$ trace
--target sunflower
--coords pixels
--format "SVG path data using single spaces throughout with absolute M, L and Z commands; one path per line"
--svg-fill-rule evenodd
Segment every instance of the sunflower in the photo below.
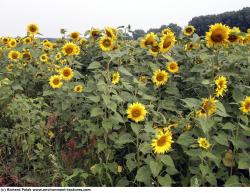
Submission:
M 67 44 L 66 42 L 62 48 L 62 51 L 64 55 L 69 56 L 78 55 L 80 51 L 80 49 L 76 44 L 69 42 Z
M 37 24 L 29 24 L 27 27 L 27 32 L 32 35 L 34 35 L 38 33 L 39 33 L 39 28 Z
M 10 72 L 13 70 L 14 66 L 13 64 L 10 64 L 6 66 L 6 70 Z
M 177 73 L 179 71 L 179 67 L 177 63 L 174 61 L 170 62 L 168 62 L 167 66 L 167 70 L 171 73 Z
M 244 100 L 242 102 L 241 100 L 241 105 L 240 110 L 244 113 L 246 114 L 250 112 L 250 96 L 246 96 Z
M 170 33 L 174 34 L 172 30 L 170 28 L 166 28 L 162 30 L 161 33 L 162 35 L 166 35 Z
M 127 113 L 128 114 L 127 117 L 133 121 L 138 122 L 143 121 L 145 119 L 147 112 L 147 110 L 146 110 L 144 105 L 140 103 L 136 102 L 136 103 L 131 104 L 128 106 Z
M 151 146 L 153 149 L 155 153 L 159 154 L 163 154 L 170 151 L 171 150 L 171 146 L 173 142 L 172 137 L 172 133 L 169 129 L 165 128 L 161 130 L 158 130 L 156 135 L 155 139 L 152 140 Z
M 78 32 L 71 32 L 70 34 L 70 38 L 75 41 L 78 41 L 80 38 L 80 33 Z
M 54 75 L 50 77 L 49 82 L 50 86 L 55 89 L 56 88 L 61 88 L 63 84 L 62 80 L 61 82 L 62 78 L 60 75 Z
M 214 112 L 215 114 L 216 108 L 216 104 L 217 100 L 214 99 L 216 98 L 209 96 L 211 97 L 203 99 L 202 104 L 200 110 L 198 110 L 196 114 L 197 114 L 198 117 L 210 117 Z
M 160 45 L 159 43 L 160 49 L 160 51 L 163 53 L 168 52 L 174 45 L 176 40 L 175 39 L 175 35 L 173 33 L 169 33 L 167 34 L 162 37 L 161 38 Z
M 117 38 L 117 30 L 113 28 L 107 27 L 106 26 L 104 30 L 106 35 L 106 36 L 110 37 L 112 39 L 116 40 Z
M 63 67 L 63 68 L 59 70 L 59 73 L 62 78 L 63 79 L 67 81 L 71 80 L 74 76 L 74 74 L 73 70 L 69 67 L 65 66 L 67 67 Z
M 208 47 L 222 45 L 224 45 L 229 42 L 228 41 L 230 29 L 229 27 L 220 23 L 216 23 L 216 24 L 210 26 L 209 31 L 210 32 L 206 32 L 206 42 Z
M 44 63 L 48 62 L 48 58 L 49 59 L 47 55 L 48 54 L 42 54 L 39 58 L 41 62 L 46 62 Z
M 157 38 L 157 35 L 155 33 L 151 32 L 147 34 L 146 35 L 143 39 L 141 39 L 140 43 L 140 47 L 143 48 L 145 48 L 149 46 L 153 46 L 153 45 L 155 42 Z
M 114 72 L 112 75 L 112 84 L 116 84 L 119 83 L 120 79 L 120 75 L 119 72 Z
M 158 87 L 159 87 L 165 84 L 168 80 L 168 74 L 165 70 L 161 70 L 159 69 L 155 71 L 154 71 L 153 75 L 152 80 L 156 85 Z
M 187 36 L 189 36 L 194 35 L 192 34 L 196 31 L 195 30 L 194 26 L 190 25 L 188 26 L 186 26 L 183 31 L 183 34 Z
M 190 51 L 196 48 L 196 46 L 194 42 L 191 42 L 187 43 L 184 47 L 185 51 Z
M 17 46 L 17 42 L 16 39 L 12 38 L 8 41 L 8 47 L 11 48 L 15 48 Z
M 217 97 L 222 96 L 223 96 L 223 94 L 227 89 L 227 80 L 225 76 L 219 76 L 219 77 L 215 79 L 216 91 L 216 95 Z
M 16 61 L 21 58 L 21 53 L 17 51 L 10 51 L 8 55 L 8 58 L 13 61 Z
M 51 50 L 49 49 L 53 49 L 54 45 L 52 42 L 48 41 L 47 41 L 43 43 L 43 47 L 46 49 Z
M 22 53 L 22 59 L 26 61 L 30 61 L 32 58 L 32 56 L 29 50 L 24 50 Z
M 208 149 L 211 145 L 207 140 L 206 138 L 199 138 L 198 141 L 199 147 L 206 149 Z
M 149 50 L 149 54 L 153 56 L 154 57 L 156 57 L 158 54 L 160 50 L 159 46 L 157 42 L 154 42 L 154 43 Z
M 240 34 L 241 32 L 239 28 L 237 27 L 232 27 L 234 28 L 230 29 L 228 40 L 230 43 L 239 43 L 240 39 Z
M 138 79 L 141 83 L 146 84 L 147 84 L 148 80 L 148 77 L 145 75 L 140 75 Z
M 80 85 L 76 85 L 74 88 L 74 92 L 79 93 L 83 92 L 84 88 L 83 86 L 79 84 Z
M 21 41 L 25 44 L 31 44 L 33 40 L 32 38 L 28 36 L 28 37 L 25 38 Z
M 89 33 L 91 38 L 96 39 L 98 39 L 101 35 L 101 31 L 100 30 L 96 28 L 92 28 Z
M 60 60 L 62 57 L 62 55 L 59 51 L 55 56 L 56 61 L 57 60 Z
M 83 38 L 80 39 L 80 44 L 83 45 L 85 45 L 87 43 L 87 39 Z
M 110 51 L 112 50 L 114 45 L 113 41 L 110 37 L 106 36 L 105 36 L 101 38 L 99 42 L 100 47 L 102 50 L 103 51 L 108 52 L 106 51 Z

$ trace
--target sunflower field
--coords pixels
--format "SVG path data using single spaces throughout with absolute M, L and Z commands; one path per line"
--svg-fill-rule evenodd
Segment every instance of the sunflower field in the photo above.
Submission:
M 242 33 L 238 27 L 231 28 L 218 22 L 210 26 L 205 37 L 198 37 L 193 26 L 186 26 L 180 36 L 168 29 L 164 29 L 161 34 L 149 33 L 137 40 L 126 40 L 126 28 L 115 28 L 107 27 L 103 29 L 92 28 L 84 34 L 77 32 L 68 33 L 61 29 L 62 37 L 55 40 L 37 38 L 41 32 L 37 24 L 27 25 L 27 37 L 1 37 L 0 44 L 0 186 L 155 186 L 250 186 L 250 50 L 250 30 Z

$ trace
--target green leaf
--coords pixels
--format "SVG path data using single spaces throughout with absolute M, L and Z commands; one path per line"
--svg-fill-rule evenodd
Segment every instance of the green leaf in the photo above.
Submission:
M 185 132 L 181 134 L 177 140 L 177 143 L 185 146 L 188 146 L 196 141 L 194 139 L 191 134 L 192 133 L 187 132 Z
M 238 103 L 242 101 L 244 99 L 244 95 L 243 95 L 241 90 L 240 89 L 236 87 L 236 89 L 235 87 L 232 93 L 232 96 L 234 100 Z
M 159 183 L 160 183 L 161 186 L 165 186 L 166 187 L 171 186 L 172 182 L 172 181 L 171 177 L 167 174 L 163 177 L 160 176 L 157 178 Z
M 139 124 L 135 123 L 132 122 L 131 125 L 131 127 L 133 131 L 136 135 L 138 135 L 141 129 L 141 126 Z
M 102 125 L 106 132 L 108 132 L 112 130 L 112 121 L 107 119 L 106 119 L 102 121 Z
M 234 175 L 233 175 L 229 177 L 225 183 L 225 185 L 223 186 L 230 187 L 236 187 L 241 185 L 241 183 L 239 181 L 239 177 Z
M 217 102 L 216 105 L 216 114 L 222 117 L 230 117 L 230 115 L 228 115 L 223 104 L 221 102 Z
M 100 96 L 88 96 L 87 98 L 92 101 L 96 103 L 98 103 L 100 100 Z
M 130 172 L 136 168 L 137 164 L 135 160 L 135 156 L 132 152 L 131 154 L 127 154 L 125 158 L 126 158 L 126 165 L 128 169 Z
M 168 155 L 163 155 L 161 159 L 162 162 L 166 165 L 170 167 L 176 168 L 175 167 L 174 163 L 172 159 L 169 155 Z
M 118 71 L 119 71 L 123 74 L 129 76 L 133 76 L 127 69 L 122 66 L 121 65 L 118 69 Z
M 186 99 L 181 99 L 187 106 L 189 109 L 192 109 L 200 106 L 200 102 L 201 104 L 200 100 L 193 98 L 184 98 Z
M 217 143 L 228 147 L 228 136 L 226 134 L 222 133 L 218 133 L 218 135 L 213 137 L 214 139 Z
M 137 170 L 137 173 L 135 179 L 140 182 L 143 182 L 147 184 L 150 183 L 151 178 L 151 174 L 150 169 L 149 167 L 145 165 L 146 166 L 143 166 Z
M 149 163 L 151 171 L 154 177 L 158 176 L 158 175 L 160 172 L 162 168 L 162 164 L 159 162 L 155 161 L 151 160 L 153 161 L 150 161 L 150 165 Z
M 95 117 L 103 114 L 103 113 L 102 109 L 98 107 L 94 107 L 93 109 L 92 107 L 90 114 L 91 112 L 91 117 Z
M 94 69 L 102 67 L 101 66 L 100 62 L 95 61 L 91 63 L 90 64 L 87 69 Z
M 207 134 L 215 123 L 216 122 L 212 119 L 197 118 L 199 125 L 200 123 L 201 128 L 205 134 Z

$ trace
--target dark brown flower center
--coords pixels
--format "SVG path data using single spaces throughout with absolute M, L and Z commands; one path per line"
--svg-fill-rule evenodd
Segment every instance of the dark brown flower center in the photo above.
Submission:
M 164 77 L 164 75 L 160 73 L 160 75 L 159 73 L 156 77 L 157 81 L 163 81 Z
M 60 82 L 61 81 L 57 78 L 53 80 L 53 84 L 56 85 L 58 85 Z
M 167 137 L 165 136 L 161 136 L 163 137 L 159 137 L 161 138 L 157 140 L 157 146 L 160 146 L 161 147 L 165 145 L 167 141 Z
M 222 42 L 223 40 L 223 35 L 219 33 L 215 33 L 211 35 L 211 38 L 213 42 L 218 43 Z
M 142 114 L 141 113 L 140 109 L 136 109 L 138 108 L 132 110 L 132 116 L 134 117 L 138 117 Z
M 112 42 L 108 39 L 105 39 L 103 42 L 104 47 L 110 47 L 111 43 Z

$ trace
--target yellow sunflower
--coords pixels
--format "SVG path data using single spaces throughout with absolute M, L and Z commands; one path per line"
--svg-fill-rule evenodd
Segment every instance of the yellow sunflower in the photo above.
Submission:
M 85 45 L 87 43 L 87 39 L 85 38 L 81 38 L 80 40 L 80 44 L 83 45 Z
M 199 109 L 196 113 L 198 117 L 209 117 L 213 114 L 215 113 L 216 109 L 216 104 L 217 100 L 214 99 L 216 98 L 209 96 L 211 97 L 203 99 L 202 104 L 200 110 Z
M 106 51 L 110 51 L 112 50 L 114 45 L 113 40 L 109 37 L 105 36 L 101 38 L 99 42 L 99 45 L 102 50 L 103 51 L 108 52 Z
M 160 45 L 159 43 L 160 51 L 163 53 L 168 52 L 174 45 L 176 40 L 175 39 L 175 35 L 173 33 L 169 33 L 167 34 L 162 37 L 161 38 Z
M 244 100 L 242 102 L 241 100 L 241 105 L 240 110 L 244 113 L 246 114 L 250 112 L 250 96 L 246 96 Z
M 17 42 L 16 39 L 12 38 L 8 41 L 8 47 L 13 48 L 15 48 L 17 46 Z
M 138 79 L 141 83 L 146 84 L 147 84 L 148 80 L 148 77 L 145 75 L 140 75 Z
M 117 30 L 113 28 L 107 27 L 105 27 L 105 30 L 104 28 L 106 36 L 110 37 L 110 38 L 115 40 L 116 38 L 117 40 Z
M 74 88 L 74 92 L 79 93 L 83 92 L 84 88 L 83 86 L 79 84 L 80 85 L 76 85 Z
M 228 40 L 230 29 L 229 27 L 220 23 L 216 23 L 216 24 L 210 26 L 209 31 L 210 32 L 206 32 L 206 43 L 208 47 L 222 45 L 224 45 L 228 43 Z
M 136 102 L 136 103 L 131 104 L 128 106 L 127 113 L 128 114 L 127 117 L 133 121 L 138 122 L 143 121 L 145 119 L 147 112 L 147 110 L 146 110 L 144 105 L 140 103 Z
M 96 28 L 92 28 L 89 33 L 91 38 L 96 39 L 98 39 L 101 35 L 101 31 L 100 30 Z
M 153 45 L 155 42 L 157 38 L 157 35 L 155 33 L 151 32 L 147 34 L 146 35 L 143 39 L 141 39 L 140 43 L 140 47 L 143 48 L 145 48 L 149 46 L 153 46 Z
M 21 53 L 17 51 L 12 50 L 12 51 L 9 52 L 8 57 L 10 60 L 15 61 L 16 61 L 21 58 Z
M 56 88 L 61 88 L 63 84 L 62 80 L 61 82 L 62 79 L 60 75 L 54 75 L 50 77 L 49 82 L 50 86 L 55 89 Z
M 158 87 L 162 86 L 162 85 L 166 84 L 166 83 L 168 80 L 168 74 L 165 70 L 161 70 L 159 69 L 155 71 L 154 71 L 153 75 L 152 80 L 156 85 Z
M 14 66 L 13 64 L 9 64 L 6 66 L 6 70 L 10 72 L 13 70 Z
M 32 35 L 34 35 L 38 33 L 39 33 L 39 28 L 37 24 L 29 24 L 27 27 L 27 32 Z
M 223 96 L 224 93 L 227 89 L 227 80 L 225 76 L 219 76 L 219 77 L 215 79 L 216 91 L 216 95 L 217 97 L 222 96 Z
M 171 73 L 177 73 L 179 71 L 179 67 L 177 63 L 174 61 L 170 62 L 168 62 L 167 66 L 167 70 Z
M 240 39 L 240 34 L 241 32 L 239 28 L 237 27 L 232 27 L 234 28 L 230 29 L 228 40 L 230 43 L 239 43 Z
M 78 32 L 71 32 L 70 34 L 70 38 L 74 40 L 74 41 L 78 41 L 80 38 L 80 33 Z
M 155 153 L 159 154 L 163 154 L 170 151 L 171 150 L 171 146 L 173 142 L 172 137 L 172 133 L 169 129 L 165 128 L 162 130 L 158 130 L 156 136 L 156 138 L 152 140 L 151 146 L 153 149 Z
M 24 50 L 22 53 L 22 59 L 26 61 L 30 61 L 32 58 L 32 56 L 29 50 Z
M 194 26 L 190 25 L 188 26 L 186 26 L 183 31 L 183 34 L 187 36 L 189 36 L 194 35 L 192 34 L 196 31 L 195 30 Z
M 44 62 L 48 62 L 48 58 L 49 59 L 47 55 L 48 54 L 43 54 L 39 57 L 40 61 Z
M 196 48 L 196 44 L 193 42 L 188 42 L 190 43 L 185 44 L 184 48 L 186 52 L 187 51 L 191 51 Z
M 112 84 L 116 84 L 119 83 L 120 79 L 120 75 L 119 72 L 114 72 L 112 75 Z
M 47 41 L 43 43 L 43 47 L 46 49 L 51 50 L 49 49 L 53 49 L 54 45 L 52 42 L 48 41 Z
M 34 41 L 33 40 L 31 37 L 27 37 L 25 38 L 21 41 L 25 44 L 30 44 Z
M 166 28 L 162 30 L 161 33 L 162 35 L 166 35 L 170 33 L 173 34 L 174 34 L 172 30 L 170 28 Z
M 80 51 L 80 49 L 76 44 L 69 42 L 65 44 L 64 45 L 62 48 L 62 53 L 67 56 L 69 56 L 78 55 Z
M 206 138 L 199 138 L 198 141 L 199 147 L 206 149 L 208 149 L 211 145 L 207 140 Z
M 59 70 L 59 73 L 62 78 L 63 79 L 67 81 L 71 80 L 73 78 L 74 74 L 73 70 L 69 67 L 65 66 L 67 67 L 63 67 L 63 68 Z
M 62 55 L 59 51 L 55 56 L 56 61 L 57 60 L 60 60 L 62 57 Z

